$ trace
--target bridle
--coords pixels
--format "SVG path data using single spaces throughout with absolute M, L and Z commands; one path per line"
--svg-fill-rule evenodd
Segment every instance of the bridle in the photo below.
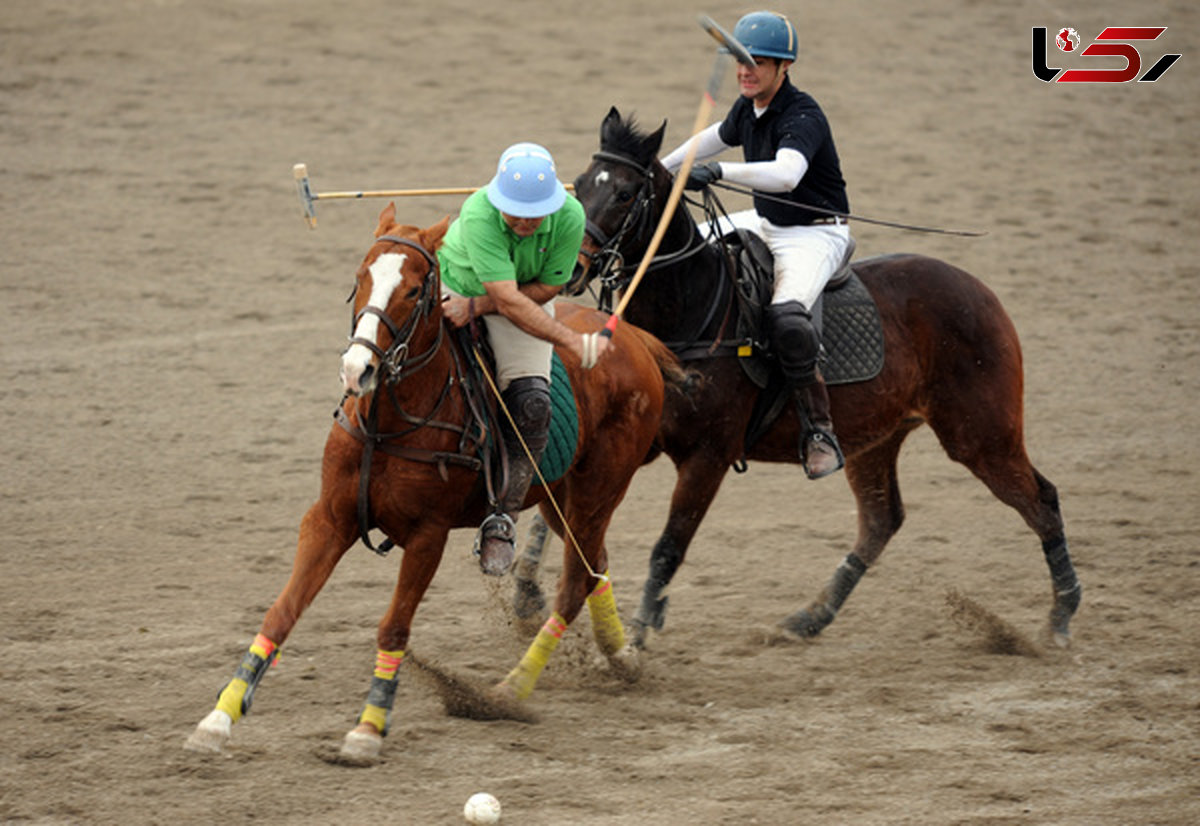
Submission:
M 436 336 L 428 348 L 418 355 L 411 355 L 412 341 L 422 322 L 427 320 L 440 299 L 440 267 L 434 254 L 415 241 L 395 235 L 380 235 L 375 242 L 397 244 L 416 250 L 428 264 L 414 308 L 402 325 L 397 325 L 386 312 L 367 304 L 359 313 L 352 313 L 349 347 L 359 343 L 379 358 L 380 377 L 364 417 L 360 408 L 357 425 L 350 420 L 341 403 L 334 412 L 335 421 L 350 435 L 363 444 L 357 510 L 359 534 L 364 546 L 384 556 L 394 544 L 388 537 L 377 548 L 370 539 L 369 496 L 370 469 L 375 450 L 400 458 L 436 465 L 443 479 L 447 478 L 447 466 L 452 465 L 478 471 L 486 466 L 481 457 L 486 446 L 487 436 L 482 408 L 472 395 L 457 348 L 450 347 L 453 363 L 429 414 L 416 416 L 403 409 L 395 391 L 400 380 L 428 365 L 442 348 L 445 334 L 445 323 L 438 323 Z M 457 433 L 459 437 L 457 453 L 396 444 L 400 439 L 425 427 L 432 427 Z M 367 313 L 376 316 L 392 334 L 392 342 L 385 350 L 374 342 L 354 335 L 358 323 Z M 460 388 L 468 410 L 468 419 L 463 424 L 441 421 L 435 418 L 456 385 Z M 378 424 L 378 402 L 385 389 L 395 413 L 410 426 L 400 432 L 380 432 Z M 353 301 L 358 286 L 346 300 Z
M 654 217 L 655 194 L 654 190 L 655 170 L 627 156 L 607 151 L 601 151 L 593 154 L 593 160 L 618 164 L 634 170 L 642 176 L 642 184 L 618 231 L 610 238 L 588 218 L 585 231 L 601 244 L 601 248 L 589 257 L 593 265 L 598 265 L 601 289 L 597 300 L 601 311 L 611 311 L 613 296 L 628 285 L 638 265 L 626 265 L 619 248 L 631 238 L 642 238 L 649 234 Z M 725 338 L 724 332 L 740 296 L 731 278 L 721 278 L 696 333 L 683 340 L 663 342 L 682 360 L 710 358 L 719 351 L 734 351 L 748 342 Z M 710 243 L 697 228 L 682 248 L 676 251 L 655 256 L 647 267 L 645 272 L 667 268 L 689 259 L 709 247 Z M 710 223 L 715 223 L 717 213 L 724 210 L 713 195 L 706 191 L 703 207 Z M 733 275 L 730 253 L 723 240 L 718 240 L 720 266 L 727 275 Z M 700 339 L 701 331 L 708 329 L 723 308 L 725 313 L 714 339 Z
M 413 372 L 428 363 L 442 344 L 443 326 L 438 324 L 438 335 L 428 349 L 418 356 L 410 357 L 411 344 L 421 322 L 428 318 L 439 292 L 440 270 L 436 257 L 416 241 L 398 236 L 385 234 L 378 237 L 375 243 L 391 243 L 408 247 L 418 252 L 427 262 L 429 269 L 423 280 L 415 308 L 402 325 L 397 325 L 384 310 L 367 304 L 357 313 L 352 313 L 350 333 L 347 348 L 357 344 L 369 349 L 379 360 L 382 381 L 396 383 L 404 374 Z M 375 315 L 391 334 L 392 340 L 386 351 L 374 341 L 355 335 L 359 322 L 366 315 Z M 346 300 L 353 301 L 357 287 Z
M 589 270 L 596 273 L 593 277 L 601 282 L 600 309 L 611 309 L 612 295 L 627 287 L 638 264 L 626 264 L 621 248 L 631 239 L 644 238 L 649 234 L 655 217 L 655 172 L 653 167 L 644 165 L 629 156 L 600 150 L 592 156 L 593 161 L 613 163 L 632 169 L 641 176 L 642 182 L 619 228 L 611 237 L 588 217 L 584 231 L 600 246 L 594 253 L 583 253 L 589 261 Z M 647 272 L 673 265 L 698 253 L 706 243 L 697 233 L 681 249 L 673 252 L 656 255 L 647 267 Z

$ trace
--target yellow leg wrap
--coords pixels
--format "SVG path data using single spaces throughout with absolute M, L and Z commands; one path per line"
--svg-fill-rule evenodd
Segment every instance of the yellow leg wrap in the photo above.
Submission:
M 402 650 L 389 651 L 378 648 L 371 686 L 364 709 L 358 719 L 359 723 L 371 723 L 381 735 L 386 735 L 388 729 L 389 717 L 394 701 L 397 673 L 406 653 Z
M 609 656 L 624 647 L 625 643 L 624 629 L 618 614 L 611 580 L 607 578 L 607 571 L 606 576 L 586 599 L 592 623 L 594 637 L 602 653 Z
M 387 731 L 388 723 L 389 710 L 367 703 L 358 720 L 359 723 L 369 723 L 373 725 L 379 733 L 383 733 Z
M 242 717 L 242 702 L 248 688 L 248 684 L 244 679 L 234 678 L 220 693 L 216 706 L 217 710 L 223 711 L 228 714 L 233 722 L 237 722 Z
M 503 682 L 512 689 L 516 698 L 522 701 L 531 694 L 539 677 L 549 658 L 559 643 L 567 627 L 566 623 L 558 613 L 553 613 L 543 626 L 519 663 L 507 676 Z
M 386 651 L 378 648 L 374 674 L 377 678 L 388 680 L 395 679 L 397 671 L 405 656 L 405 650 Z
M 252 695 L 251 684 L 257 685 L 266 669 L 275 663 L 278 657 L 278 646 L 268 638 L 260 633 L 255 638 L 232 680 L 219 694 L 216 709 L 227 713 L 233 722 L 237 722 L 243 715 L 244 710 L 248 705 L 248 695 Z

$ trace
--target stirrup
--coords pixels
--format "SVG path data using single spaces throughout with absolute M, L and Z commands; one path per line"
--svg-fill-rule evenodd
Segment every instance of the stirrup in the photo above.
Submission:
M 492 576 L 501 576 L 510 572 L 516 557 L 515 544 L 516 532 L 514 519 L 505 513 L 495 513 L 488 516 L 481 525 L 477 534 L 474 552 L 479 562 L 480 567 L 484 574 Z
M 477 532 L 473 549 L 473 554 L 478 558 L 481 554 L 484 541 L 491 539 L 497 539 L 511 543 L 515 543 L 516 535 L 515 521 L 506 513 L 500 512 L 488 515 L 481 524 Z
M 808 478 L 812 480 L 823 478 L 836 472 L 844 467 L 844 455 L 834 434 L 815 429 L 803 437 L 800 448 L 800 455 L 801 463 Z M 835 466 L 816 472 L 810 469 L 808 463 L 809 449 L 810 445 L 818 445 L 823 444 L 832 449 L 836 462 Z

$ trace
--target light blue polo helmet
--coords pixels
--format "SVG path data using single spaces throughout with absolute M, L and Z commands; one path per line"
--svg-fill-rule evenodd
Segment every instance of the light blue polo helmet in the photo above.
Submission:
M 565 186 L 556 178 L 556 168 L 551 154 L 542 146 L 534 143 L 522 142 L 511 146 L 503 152 L 498 163 L 496 175 L 487 186 L 487 196 L 492 205 L 504 213 L 521 218 L 534 218 L 547 216 L 557 211 L 564 204 L 566 197 Z
M 737 40 L 755 57 L 767 57 L 794 61 L 797 55 L 798 41 L 796 30 L 785 16 L 771 11 L 758 11 L 744 15 L 735 26 L 732 36 Z

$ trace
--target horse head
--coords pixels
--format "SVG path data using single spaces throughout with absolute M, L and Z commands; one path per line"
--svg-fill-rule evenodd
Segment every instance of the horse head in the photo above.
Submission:
M 431 358 L 441 341 L 440 274 L 435 253 L 449 226 L 449 217 L 426 229 L 395 223 L 395 203 L 390 203 L 381 213 L 374 241 L 356 272 L 350 342 L 342 356 L 341 376 L 345 393 L 355 396 L 368 395 L 379 385 L 381 372 L 385 381 L 397 381 L 405 371 L 421 366 Z
M 564 291 L 569 295 L 579 295 L 593 278 L 615 281 L 621 277 L 627 258 L 635 262 L 646 249 L 652 229 L 668 196 L 672 180 L 670 175 L 657 159 L 666 128 L 666 120 L 652 133 L 641 132 L 633 118 L 623 119 L 616 107 L 612 107 L 602 123 L 600 133 L 600 150 L 593 156 L 591 166 L 575 180 L 575 195 L 584 207 L 587 218 L 586 229 L 577 269 Z

